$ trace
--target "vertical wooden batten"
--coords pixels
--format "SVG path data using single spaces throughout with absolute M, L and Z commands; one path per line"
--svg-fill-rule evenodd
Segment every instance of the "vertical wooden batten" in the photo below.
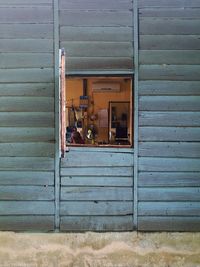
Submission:
M 55 228 L 57 232 L 59 229 L 60 222 L 59 211 L 60 189 L 60 124 L 59 126 L 60 118 L 60 103 L 59 99 L 60 95 L 59 88 L 59 77 L 60 73 L 59 64 L 59 7 L 58 0 L 54 0 L 54 66 L 55 88 Z
M 133 45 L 134 43 L 134 173 L 133 177 L 134 181 L 133 194 L 134 199 L 133 204 L 133 210 L 134 208 L 133 215 L 133 220 L 134 228 L 137 229 L 138 221 L 138 115 L 139 117 L 138 108 L 138 87 L 139 67 L 138 38 L 138 0 L 134 0 L 133 3 L 133 34 L 134 40 Z

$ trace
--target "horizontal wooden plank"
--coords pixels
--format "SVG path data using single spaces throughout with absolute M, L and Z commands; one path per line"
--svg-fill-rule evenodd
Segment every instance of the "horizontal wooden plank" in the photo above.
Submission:
M 60 227 L 61 231 L 112 231 L 124 231 L 133 230 L 133 225 L 132 216 L 63 216 L 65 217 L 61 217 Z
M 0 97 L 0 112 L 38 112 L 53 112 L 54 110 L 54 98 L 52 97 L 19 97 L 11 96 L 5 97 L 7 96 L 4 96 Z
M 40 171 L 0 171 L 0 184 L 3 185 L 42 185 L 46 186 L 50 185 L 54 185 L 54 172 Z
M 4 215 L 2 216 L 9 215 L 54 215 L 54 202 L 40 201 L 1 201 L 0 204 L 0 215 Z
M 116 177 L 111 177 L 113 176 L 107 177 L 101 177 L 95 176 L 91 177 L 83 176 L 65 176 L 61 178 L 61 185 L 64 186 L 105 186 L 124 187 L 129 187 L 133 186 L 133 177 L 122 177 L 124 176 Z
M 185 217 L 181 216 L 153 216 L 139 216 L 138 219 L 138 230 L 141 231 L 157 231 L 155 232 L 162 231 L 189 231 L 193 232 L 198 231 L 199 233 L 200 229 L 200 217 L 194 216 L 188 217 L 190 216 Z
M 145 156 L 152 157 L 154 156 L 159 157 L 173 157 L 190 158 L 200 157 L 200 142 L 193 143 L 191 142 L 140 142 L 139 145 L 139 156 Z
M 0 6 L 0 23 L 52 23 L 53 21 L 53 11 L 52 7 L 43 7 L 41 6 L 32 8 L 23 7 L 23 10 L 20 6 L 19 8 L 9 6 L 8 8 Z
M 54 216 L 34 216 L 28 215 L 30 216 L 25 215 L 27 216 L 0 216 L 0 230 L 7 231 L 33 231 L 46 232 L 53 231 L 54 229 Z
M 18 53 L 16 52 L 39 53 L 46 53 L 53 52 L 53 40 L 49 39 L 0 39 L 0 52 L 13 52 Z
M 140 17 L 140 26 L 139 28 L 140 34 L 149 34 L 147 35 L 154 34 L 166 35 L 171 34 L 189 34 L 191 35 L 200 34 L 200 27 L 199 29 L 200 20 L 198 19 L 187 19 L 175 18 L 171 19 L 163 18 L 145 18 Z
M 174 64 L 179 65 L 177 64 L 188 65 L 195 65 L 200 64 L 200 51 L 194 50 L 140 50 L 139 55 L 139 60 L 140 64 Z
M 185 186 L 192 187 L 200 187 L 200 178 L 199 180 L 200 173 L 198 172 L 173 172 L 169 171 L 171 172 L 140 172 L 138 177 L 138 185 L 141 187 L 181 187 Z
M 31 24 L 25 23 L 27 24 L 1 24 L 0 33 L 0 39 L 46 39 L 53 39 L 53 25 L 51 24 Z
M 67 186 L 69 187 L 62 187 L 61 190 L 61 200 L 71 200 L 69 201 L 76 200 L 88 201 L 91 200 L 96 201 L 100 200 L 105 201 L 109 200 L 112 201 L 116 200 L 117 201 L 129 201 L 133 200 L 132 192 L 132 188 L 128 188 L 108 187 L 71 187 Z
M 128 10 L 132 8 L 132 4 L 131 0 L 108 0 L 110 1 L 104 0 L 93 1 L 91 0 L 85 0 L 84 2 L 81 0 L 75 0 L 77 1 L 70 0 L 66 1 L 64 0 L 60 0 L 59 3 L 59 5 L 60 9 L 87 10 Z
M 113 168 L 107 167 L 93 167 L 83 168 L 79 168 L 73 167 L 75 168 L 61 168 L 61 176 L 66 176 L 70 175 L 71 176 L 132 176 L 133 174 L 133 167 L 111 167 Z
M 30 1 L 24 0 L 1 0 L 0 6 L 1 5 L 16 6 L 24 6 L 28 5 L 33 6 L 48 5 L 52 5 L 52 0 L 28 0 Z
M 94 146 L 87 146 L 82 147 L 74 146 L 70 146 L 66 148 L 66 152 L 67 152 L 74 153 L 72 152 L 79 153 L 92 152 L 107 153 L 124 153 L 133 154 L 134 152 L 134 148 L 128 147 L 129 148 L 121 147 L 112 147 L 100 146 L 100 145 L 96 147 Z M 61 159 L 61 161 L 63 160 L 65 159 Z M 67 156 L 67 153 L 66 154 Z
M 55 144 L 53 143 L 46 143 L 38 142 L 36 143 L 0 143 L 0 157 L 11 157 L 9 156 L 16 157 L 52 157 L 54 156 Z
M 166 188 L 140 188 L 138 192 L 138 197 L 139 201 L 200 201 L 200 188 L 198 187 L 192 188 L 194 187 L 183 187 L 175 188 L 173 187 L 169 188 L 165 187 Z M 199 204 L 199 209 L 200 207 L 200 202 Z
M 65 42 L 61 42 L 61 47 L 64 47 L 68 55 L 68 57 L 132 57 L 133 55 L 133 50 L 132 43 L 130 42 L 79 42 L 63 41 Z
M 154 157 L 156 158 L 150 157 L 140 157 L 139 160 L 139 170 L 142 171 L 173 171 L 182 172 L 186 171 L 187 172 L 200 171 L 200 159 L 192 159 L 186 158 L 188 159 L 178 158 L 168 158 Z
M 62 168 L 69 167 L 74 167 L 79 166 L 90 167 L 95 166 L 93 167 L 106 166 L 117 166 L 115 167 L 124 166 L 133 166 L 133 154 L 117 153 L 103 153 L 99 154 L 98 152 L 83 152 L 79 154 L 74 152 L 69 152 L 63 160 L 62 159 L 61 166 Z
M 60 11 L 60 25 L 71 26 L 110 26 L 123 27 L 123 26 L 127 27 L 127 26 L 131 27 L 132 25 L 132 12 L 128 10 L 126 11 L 119 11 L 115 12 L 105 11 L 89 11 L 91 12 L 85 11 L 71 11 L 64 9 Z
M 60 26 L 60 40 L 63 41 L 100 41 L 107 42 L 131 42 L 133 38 L 132 35 L 132 28 L 130 27 L 93 27 L 95 26 L 88 27 L 76 26 L 78 27 L 68 26 Z M 96 2 L 92 1 L 94 2 L 92 3 L 98 3 Z M 66 2 L 64 3 L 68 3 L 68 1 Z
M 105 70 L 109 69 L 113 70 L 115 69 L 120 70 L 120 69 L 124 70 L 133 68 L 133 58 L 129 57 L 81 57 L 68 57 L 67 59 L 66 57 L 66 62 L 67 70 L 71 71 L 76 70 L 74 71 L 83 70 Z
M 139 36 L 140 44 L 140 49 L 145 50 L 152 50 L 150 51 L 159 50 L 181 50 L 179 51 L 186 50 L 199 50 L 200 42 L 199 35 L 184 35 L 183 32 L 181 36 L 178 32 L 177 35 L 161 35 L 163 34 L 157 35 L 141 35 Z M 179 59 L 178 54 L 177 54 L 174 60 L 176 59 L 178 60 Z
M 0 69 L 0 79 L 2 83 L 16 83 L 21 83 L 26 82 L 30 83 L 31 82 L 35 83 L 40 82 L 46 82 L 51 83 L 54 81 L 53 68 L 43 68 L 45 69 L 37 68 L 28 69 L 24 68 L 26 69 Z
M 7 186 L 0 186 L 0 199 L 3 200 L 54 200 L 54 187 L 48 186 L 47 187 L 41 186 L 11 186 L 5 185 Z
M 200 96 L 140 96 L 139 101 L 139 110 L 150 111 L 200 111 Z
M 200 70 L 200 66 L 198 65 L 140 65 L 139 70 L 139 79 L 142 80 L 178 80 L 182 81 L 186 80 L 193 81 L 199 81 L 200 79 L 200 74 L 199 76 Z
M 20 142 L 51 142 L 55 140 L 54 132 L 54 128 L 36 127 L 18 127 L 0 127 L 0 138 L 1 142 L 9 143 L 9 142 L 13 143 Z
M 139 132 L 139 140 L 142 141 L 191 141 L 195 142 L 196 141 L 200 141 L 200 128 L 190 127 L 140 127 Z
M 40 67 L 38 68 L 52 67 L 53 65 L 53 54 L 49 53 L 0 53 L 0 68 L 25 68 L 35 68 Z
M 200 203 L 198 202 L 154 202 L 150 201 L 152 202 L 139 202 L 138 209 L 138 215 L 141 216 L 200 216 Z
M 49 127 L 53 128 L 54 126 L 54 113 L 52 112 L 0 112 L 0 123 L 1 127 Z M 1 128 L 0 131 L 1 133 Z
M 199 19 L 200 15 L 200 11 L 199 8 L 189 8 L 183 7 L 185 8 L 176 7 L 170 8 L 172 7 L 162 7 L 158 8 L 152 7 L 148 7 L 150 8 L 140 8 L 139 12 L 139 16 L 141 17 L 145 17 L 165 18 L 182 18 Z
M 54 95 L 54 84 L 52 83 L 9 83 L 3 83 L 1 84 L 0 85 L 0 96 L 40 96 L 53 97 Z
M 144 112 L 139 112 L 139 125 L 142 126 L 182 126 L 186 127 L 191 126 L 193 127 L 200 126 L 200 112 L 154 112 L 142 111 Z
M 53 158 L 41 157 L 1 157 L 0 160 L 0 170 L 7 171 L 21 171 L 25 170 L 30 171 L 36 170 L 37 171 L 49 171 L 54 170 L 54 160 Z
M 139 84 L 139 94 L 142 95 L 180 95 L 178 96 L 185 95 L 200 95 L 200 82 L 198 81 L 159 81 L 150 80 L 146 81 L 140 81 Z
M 117 215 L 131 215 L 133 212 L 133 205 L 131 201 L 130 202 L 126 201 L 122 202 L 118 201 L 114 202 L 102 202 L 94 201 L 96 202 L 90 201 L 79 202 L 71 201 L 63 202 L 63 200 L 60 204 L 60 212 L 61 216 L 66 216 L 64 215 L 71 216 L 69 215 L 82 216 L 91 216 L 98 215 L 96 216 L 102 215 L 107 216 L 112 215 L 116 216 Z
M 178 7 L 182 8 L 187 7 L 200 7 L 200 5 L 199 0 L 189 0 L 191 1 L 183 0 L 151 0 L 152 1 L 146 0 L 140 0 L 139 3 L 139 7 Z

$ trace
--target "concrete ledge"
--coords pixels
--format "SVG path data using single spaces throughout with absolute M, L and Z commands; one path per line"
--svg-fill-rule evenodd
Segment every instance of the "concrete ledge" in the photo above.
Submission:
M 0 232 L 0 267 L 200 267 L 200 233 L 138 233 L 134 232 L 118 233 L 93 233 L 89 232 L 84 234 L 40 234 Z

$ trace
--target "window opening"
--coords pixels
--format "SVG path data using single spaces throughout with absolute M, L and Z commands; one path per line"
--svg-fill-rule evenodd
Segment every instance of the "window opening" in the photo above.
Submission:
M 116 147 L 125 146 L 131 147 L 133 143 L 132 141 L 133 125 L 132 121 L 133 115 L 132 102 L 132 79 L 125 77 L 92 77 L 87 78 L 66 78 L 66 90 L 65 94 L 66 98 L 65 100 L 66 106 L 66 146 L 118 146 Z

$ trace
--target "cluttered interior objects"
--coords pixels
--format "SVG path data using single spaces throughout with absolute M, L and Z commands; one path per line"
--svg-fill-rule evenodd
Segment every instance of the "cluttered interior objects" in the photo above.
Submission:
M 66 145 L 85 146 L 131 146 L 132 144 L 132 96 L 132 83 L 130 78 L 112 77 L 113 78 L 104 77 L 100 78 L 66 78 L 66 97 L 65 101 L 66 105 Z

